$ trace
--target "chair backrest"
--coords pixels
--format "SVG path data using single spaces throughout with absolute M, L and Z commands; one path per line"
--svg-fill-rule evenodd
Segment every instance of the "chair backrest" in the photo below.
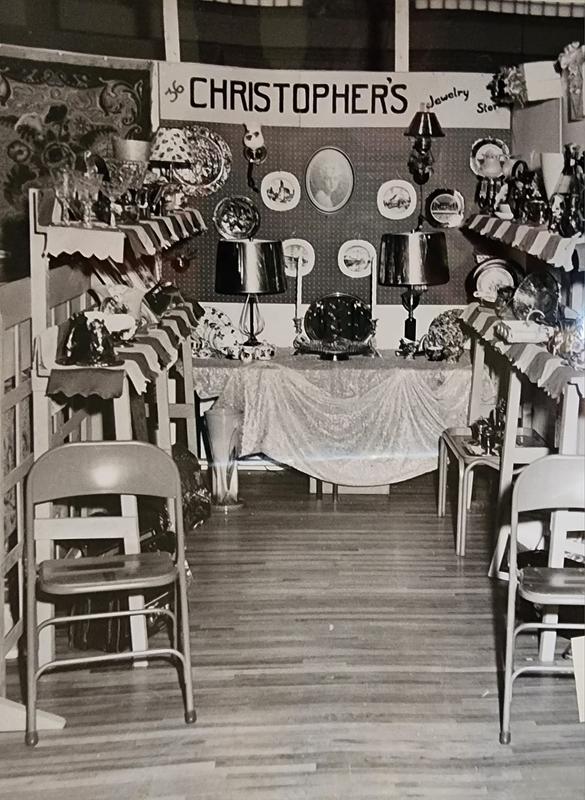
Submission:
M 548 509 L 585 509 L 585 456 L 550 455 L 533 462 L 523 469 L 515 484 L 512 499 L 513 510 L 518 513 Z
M 89 495 L 142 495 L 169 498 L 179 498 L 181 490 L 180 477 L 173 459 L 158 447 L 144 442 L 124 441 L 86 442 L 66 444 L 48 451 L 39 457 L 30 470 L 27 485 L 27 499 L 34 505 L 64 498 Z
M 535 461 L 524 468 L 517 479 L 512 492 L 510 550 L 510 564 L 516 564 L 518 525 L 518 515 L 523 512 L 544 510 L 557 511 L 573 510 L 581 512 L 585 510 L 585 457 L 570 455 L 549 455 Z M 515 575 L 515 571 L 510 568 L 510 576 Z

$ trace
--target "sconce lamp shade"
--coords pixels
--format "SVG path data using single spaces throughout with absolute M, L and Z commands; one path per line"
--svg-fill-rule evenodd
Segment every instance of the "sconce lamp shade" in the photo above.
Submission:
M 219 240 L 217 249 L 215 281 L 215 291 L 220 294 L 276 294 L 284 292 L 287 286 L 285 271 L 285 263 L 282 242 L 265 240 Z
M 178 167 L 182 166 L 185 167 L 191 164 L 193 160 L 193 156 L 191 147 L 185 131 L 181 128 L 167 128 L 161 127 L 156 131 L 152 145 L 150 157 L 150 162 L 156 164 L 172 164 Z
M 434 112 L 423 110 L 419 110 L 414 116 L 409 126 L 404 135 L 411 137 L 439 138 L 445 135 L 437 118 Z
M 385 286 L 425 286 L 445 284 L 449 279 L 446 239 L 444 232 L 434 232 L 424 233 L 417 231 L 414 232 L 382 235 L 378 276 L 378 283 Z

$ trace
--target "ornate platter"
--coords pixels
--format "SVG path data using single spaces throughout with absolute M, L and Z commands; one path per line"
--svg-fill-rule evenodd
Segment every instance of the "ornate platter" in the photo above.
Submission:
M 465 204 L 463 196 L 459 191 L 451 189 L 437 189 L 428 196 L 426 204 L 426 215 L 428 220 L 433 226 L 441 228 L 451 228 L 458 227 L 462 224 L 464 217 Z
M 341 272 L 351 278 L 358 278 L 367 276 L 371 274 L 372 268 L 375 268 L 377 254 L 374 246 L 366 240 L 352 239 L 343 243 L 339 249 L 338 254 L 338 265 Z
M 377 195 L 377 205 L 379 213 L 385 218 L 393 220 L 400 220 L 408 217 L 414 212 L 417 203 L 415 187 L 409 182 L 398 178 L 384 182 L 379 188 Z
M 266 174 L 262 180 L 260 192 L 263 202 L 269 209 L 282 212 L 290 210 L 296 207 L 300 201 L 301 193 L 300 184 L 296 176 L 289 172 L 283 171 L 277 171 Z
M 307 240 L 296 238 L 292 238 L 283 241 L 283 249 L 285 260 L 285 272 L 287 276 L 297 278 L 297 270 L 299 270 L 301 277 L 304 277 L 312 271 L 315 263 L 315 252 L 313 247 Z
M 344 339 L 351 343 L 364 342 L 372 335 L 374 327 L 369 306 L 358 298 L 345 294 L 335 293 L 314 301 L 307 309 L 304 320 L 304 329 L 309 339 L 322 342 L 337 342 Z
M 515 291 L 512 302 L 513 311 L 516 318 L 525 320 L 531 318 L 541 322 L 546 322 L 553 325 L 557 323 L 560 297 L 560 286 L 555 277 L 549 272 L 540 272 L 527 275 Z
M 222 137 L 207 128 L 198 126 L 189 126 L 184 129 L 193 154 L 193 167 L 177 169 L 173 173 L 186 194 L 194 196 L 206 196 L 219 190 L 225 183 L 231 171 L 232 156 L 229 147 Z
M 475 141 L 472 147 L 470 158 L 470 168 L 478 177 L 487 178 L 497 178 L 503 176 L 509 160 L 509 150 L 507 145 L 500 139 L 491 137 L 486 137 Z
M 224 239 L 245 239 L 253 237 L 260 225 L 260 214 L 254 203 L 247 196 L 234 196 L 224 198 L 216 205 L 213 215 L 213 221 L 218 232 Z

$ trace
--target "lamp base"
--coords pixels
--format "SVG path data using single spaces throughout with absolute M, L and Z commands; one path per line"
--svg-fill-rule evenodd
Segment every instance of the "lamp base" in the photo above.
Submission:
M 416 318 L 406 318 L 404 326 L 404 335 L 405 339 L 412 341 L 416 341 Z

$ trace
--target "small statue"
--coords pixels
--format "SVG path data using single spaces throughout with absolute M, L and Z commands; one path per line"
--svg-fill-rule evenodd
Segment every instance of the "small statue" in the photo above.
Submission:
M 253 169 L 255 165 L 263 163 L 266 159 L 267 155 L 267 151 L 261 125 L 253 120 L 252 122 L 244 123 L 245 132 L 243 138 L 243 148 L 244 156 L 248 163 L 247 178 L 248 186 L 254 191 L 259 192 L 253 177 Z

